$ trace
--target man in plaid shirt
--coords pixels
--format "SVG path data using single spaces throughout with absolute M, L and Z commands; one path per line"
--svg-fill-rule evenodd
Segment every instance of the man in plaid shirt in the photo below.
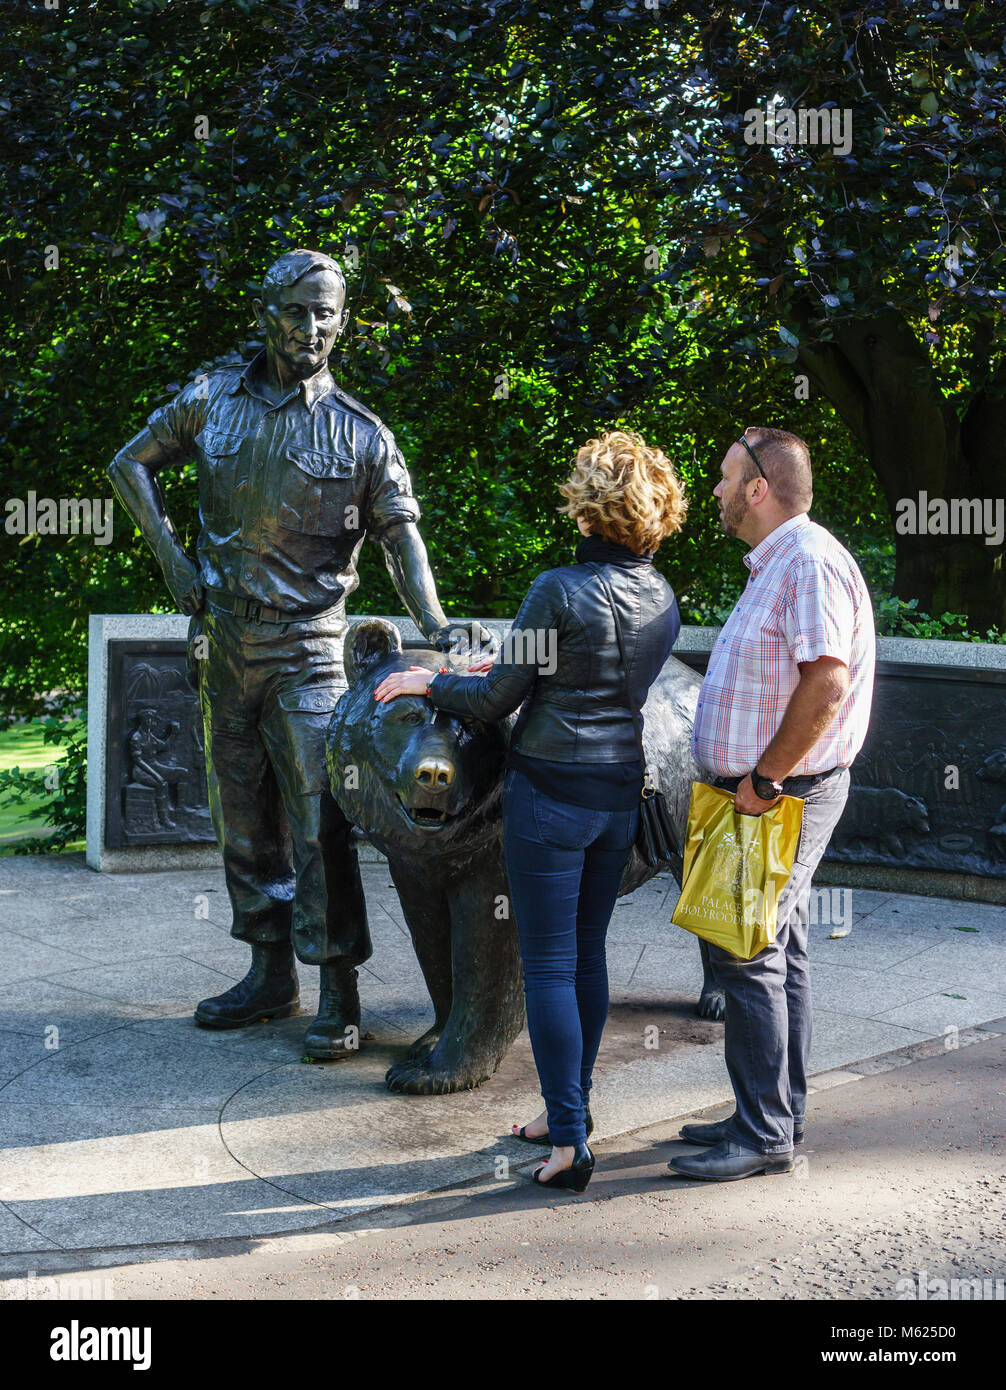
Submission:
M 807 945 L 811 880 L 846 803 L 850 765 L 866 738 L 876 655 L 871 600 L 858 566 L 843 545 L 806 515 L 813 499 L 809 450 L 801 439 L 780 429 L 750 428 L 728 449 L 715 490 L 724 532 L 747 543 L 748 585 L 716 641 L 700 693 L 693 732 L 693 754 L 712 784 L 733 790 L 737 813 L 761 815 L 785 793 L 804 800 L 802 829 L 792 874 L 779 898 L 776 940 L 748 962 L 708 943 L 709 956 L 725 997 L 725 1058 L 735 1096 L 735 1113 L 724 1122 L 683 1126 L 681 1138 L 706 1150 L 671 1160 L 672 1173 L 718 1182 L 793 1169 L 793 1148 L 803 1137 L 812 1019 Z

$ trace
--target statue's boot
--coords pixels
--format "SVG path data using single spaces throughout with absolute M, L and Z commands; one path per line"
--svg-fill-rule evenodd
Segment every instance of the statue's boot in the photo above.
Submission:
M 327 964 L 320 967 L 320 992 L 319 1011 L 304 1039 L 305 1055 L 321 1060 L 332 1060 L 347 1056 L 358 1050 L 360 1033 L 360 1006 L 356 969 L 342 964 Z
M 287 943 L 252 943 L 252 966 L 244 978 L 223 994 L 203 1000 L 197 1006 L 194 1013 L 195 1021 L 202 1026 L 223 1029 L 244 1027 L 266 1018 L 282 1018 L 297 1012 L 299 1005 L 298 981 L 292 947 Z

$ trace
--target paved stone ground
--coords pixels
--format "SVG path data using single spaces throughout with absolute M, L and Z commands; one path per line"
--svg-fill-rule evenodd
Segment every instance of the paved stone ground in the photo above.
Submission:
M 229 914 L 219 870 L 97 876 L 78 857 L 0 859 L 0 1253 L 36 1258 L 59 1252 L 106 1250 L 303 1231 L 398 1204 L 412 1211 L 431 1194 L 487 1178 L 527 1161 L 532 1151 L 507 1136 L 511 1121 L 529 1119 L 540 1107 L 526 1034 L 491 1081 L 474 1093 L 436 1098 L 392 1097 L 383 1086 L 383 1071 L 428 1024 L 431 1010 L 385 865 L 364 865 L 375 952 L 363 975 L 364 1023 L 375 1036 L 353 1060 L 327 1067 L 301 1064 L 299 1042 L 315 1003 L 313 972 L 303 972 L 305 1016 L 229 1034 L 194 1028 L 191 1006 L 244 974 L 248 951 L 228 936 Z M 1006 1014 L 1006 908 L 852 889 L 852 934 L 832 940 L 827 922 L 811 929 L 818 1023 L 812 1064 L 818 1092 L 847 1079 L 863 1059 L 936 1039 L 951 1047 L 962 1031 Z M 616 906 L 609 948 L 613 1008 L 596 1076 L 597 1139 L 627 1134 L 728 1098 L 719 1026 L 693 1016 L 701 977 L 696 940 L 669 923 L 675 885 L 661 877 Z M 659 1048 L 646 1047 L 648 1024 L 656 1024 Z
M 305 1233 L 87 1253 L 68 1252 L 8 1257 L 0 1268 L 0 1298 L 427 1300 L 869 1300 L 898 1309 L 861 1317 L 861 1323 L 945 1323 L 950 1300 L 1001 1304 L 1006 1298 L 1006 1156 L 1002 1078 L 1006 1054 L 1006 1019 L 961 1034 L 953 1048 L 943 1039 L 877 1059 L 811 1099 L 807 1142 L 793 1175 L 722 1185 L 691 1183 L 667 1175 L 666 1160 L 687 1147 L 677 1141 L 678 1120 L 598 1143 L 595 1177 L 582 1197 L 531 1188 L 526 1168 Z M 998 1327 L 1001 1314 L 987 1307 L 966 1321 L 959 1338 L 934 1344 L 953 1348 L 962 1363 L 976 1354 L 976 1335 Z M 807 1330 L 800 1324 L 793 1350 L 807 1351 Z M 818 1350 L 835 1345 L 817 1327 Z

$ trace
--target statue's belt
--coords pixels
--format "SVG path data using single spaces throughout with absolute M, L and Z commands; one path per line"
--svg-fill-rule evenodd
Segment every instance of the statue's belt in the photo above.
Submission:
M 259 601 L 247 599 L 218 589 L 206 588 L 207 600 L 214 608 L 249 621 L 273 623 L 310 622 L 344 612 L 344 602 L 341 600 L 330 608 L 317 613 L 305 614 L 294 614 L 271 607 Z

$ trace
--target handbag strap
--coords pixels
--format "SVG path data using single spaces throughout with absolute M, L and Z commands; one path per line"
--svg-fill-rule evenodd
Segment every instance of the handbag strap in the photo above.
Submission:
M 643 796 L 647 791 L 648 770 L 642 742 L 641 729 L 630 686 L 620 621 L 611 591 L 603 572 L 595 562 L 587 562 L 589 567 L 598 578 L 605 593 L 613 615 L 616 637 L 625 680 L 626 695 L 635 733 L 640 764 L 643 770 L 644 783 Z

